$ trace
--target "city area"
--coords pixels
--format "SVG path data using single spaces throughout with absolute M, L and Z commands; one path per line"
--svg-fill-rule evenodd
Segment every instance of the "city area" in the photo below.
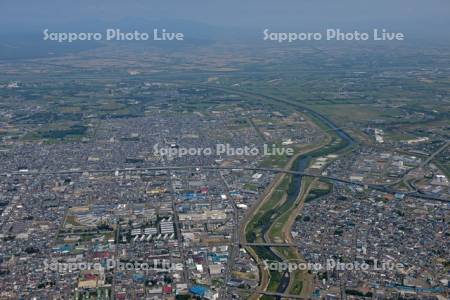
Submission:
M 450 235 L 450 108 L 448 50 L 405 48 L 402 53 L 361 47 L 353 49 L 304 47 L 255 49 L 247 45 L 222 43 L 180 51 L 154 48 L 107 47 L 31 60 L 0 61 L 0 260 L 0 299 L 221 299 L 449 299 Z

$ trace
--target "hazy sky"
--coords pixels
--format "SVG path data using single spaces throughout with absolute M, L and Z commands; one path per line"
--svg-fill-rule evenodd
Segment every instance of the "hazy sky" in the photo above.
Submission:
M 291 30 L 307 29 L 312 27 L 343 26 L 355 27 L 364 26 L 375 26 L 379 27 L 398 26 L 402 28 L 408 28 L 414 31 L 430 33 L 434 32 L 447 33 L 450 26 L 450 0 L 287 0 L 283 1 L 251 0 L 167 0 L 160 1 L 146 0 L 43 0 L 36 1 L 24 0 L 0 0 L 0 20 L 1 32 L 14 32 L 32 29 L 39 29 L 43 26 L 53 25 L 57 26 L 64 23 L 77 24 L 85 24 L 95 20 L 111 22 L 134 18 L 147 19 L 180 20 L 199 22 L 220 27 L 231 28 L 257 29 L 270 27 Z

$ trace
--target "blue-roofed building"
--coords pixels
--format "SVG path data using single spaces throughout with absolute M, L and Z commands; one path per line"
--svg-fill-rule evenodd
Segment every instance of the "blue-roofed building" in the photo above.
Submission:
M 209 290 L 205 287 L 197 285 L 193 285 L 189 290 L 191 293 L 197 296 L 204 297 L 206 292 Z
M 132 277 L 134 282 L 142 283 L 146 280 L 145 279 L 144 275 L 137 273 L 133 274 Z
M 197 200 L 198 198 L 197 194 L 193 192 L 188 192 L 184 194 L 183 197 L 184 200 Z
M 405 194 L 403 193 L 398 192 L 396 193 L 395 194 L 395 198 L 399 200 L 403 200 L 405 196 Z
M 73 246 L 72 246 L 68 244 L 66 244 L 53 248 L 54 252 L 59 253 L 68 253 L 72 251 L 73 250 Z

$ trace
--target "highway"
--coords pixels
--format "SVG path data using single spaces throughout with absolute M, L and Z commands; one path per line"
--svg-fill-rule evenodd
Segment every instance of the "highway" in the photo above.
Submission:
M 398 193 L 403 193 L 410 196 L 423 199 L 444 202 L 450 202 L 450 199 L 446 199 L 418 192 L 413 192 L 405 193 L 384 185 L 364 184 L 366 183 L 352 181 L 331 176 L 326 176 L 277 168 L 250 167 L 234 166 L 222 167 L 224 166 L 206 166 L 197 165 L 193 166 L 170 166 L 152 167 L 132 168 L 104 169 L 82 170 L 41 171 L 15 172 L 0 173 L 0 177 L 17 176 L 46 176 L 65 175 L 107 173 L 113 174 L 117 171 L 120 173 L 153 171 L 160 171 L 164 170 L 168 171 L 175 170 L 203 170 L 244 170 L 279 173 L 286 173 L 294 175 L 306 176 L 338 182 L 346 184 L 364 187 L 382 192 L 393 194 Z
M 446 143 L 431 155 L 423 162 L 420 164 L 419 168 L 423 168 L 425 166 L 430 162 L 440 153 L 446 149 L 450 144 L 450 140 L 449 139 Z
M 433 153 L 425 160 L 420 164 L 418 166 L 408 170 L 404 173 L 400 179 L 394 182 L 389 184 L 389 186 L 394 186 L 400 183 L 401 182 L 405 183 L 410 189 L 415 191 L 411 193 L 419 194 L 419 195 L 424 193 L 422 192 L 415 187 L 415 185 L 410 183 L 407 179 L 408 174 L 417 169 L 421 169 L 423 168 L 431 162 L 435 157 L 446 149 L 450 144 L 450 140 L 447 140 L 443 146 L 442 146 L 437 150 Z
M 262 295 L 277 297 L 281 297 L 283 299 L 309 299 L 296 295 L 294 295 L 282 293 L 271 292 L 259 290 L 253 290 L 250 292 Z M 249 293 L 249 290 L 237 288 L 229 288 L 232 290 L 237 291 Z
M 254 246 L 258 246 L 275 247 L 297 247 L 299 246 L 295 244 L 285 243 L 241 243 L 240 245 L 241 247 Z

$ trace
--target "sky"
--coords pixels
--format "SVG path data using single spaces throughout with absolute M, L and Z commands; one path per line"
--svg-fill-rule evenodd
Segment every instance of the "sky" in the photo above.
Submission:
M 341 27 L 355 30 L 374 27 L 401 30 L 408 30 L 416 34 L 441 36 L 447 34 L 450 27 L 450 1 L 444 0 L 295 0 L 268 1 L 264 0 L 167 0 L 162 1 L 146 0 L 41 0 L 37 1 L 23 0 L 0 0 L 0 33 L 15 33 L 36 31 L 51 26 L 56 30 L 69 26 L 74 29 L 96 23 L 119 24 L 124 20 L 131 24 L 136 20 L 155 20 L 170 21 L 177 20 L 230 30 L 239 35 L 239 30 L 245 31 L 258 30 L 265 28 L 288 31 L 300 31 L 333 27 Z

